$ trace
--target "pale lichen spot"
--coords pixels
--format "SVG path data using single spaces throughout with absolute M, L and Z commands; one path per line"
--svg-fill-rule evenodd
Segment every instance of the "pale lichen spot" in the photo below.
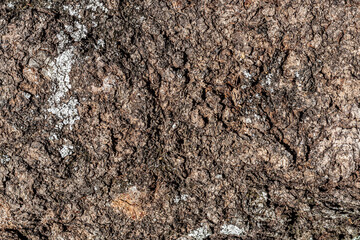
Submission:
M 63 31 L 60 31 L 56 36 L 59 42 L 58 52 L 61 52 L 62 48 L 63 50 L 65 46 L 68 42 L 68 41 Z
M 76 106 L 78 105 L 78 100 L 76 99 L 71 99 L 66 103 L 60 104 L 53 106 L 52 106 L 47 110 L 52 113 L 62 120 L 62 122 L 57 127 L 61 129 L 64 125 L 69 125 L 71 130 L 72 129 L 72 125 L 74 125 L 77 120 L 80 120 Z
M 212 232 L 210 228 L 207 224 L 202 224 L 200 228 L 198 228 L 195 230 L 191 231 L 188 235 L 188 237 L 189 237 L 196 240 L 201 240 L 205 239 L 211 235 L 212 235 Z
M 252 75 L 246 70 L 243 71 L 244 76 L 248 79 L 252 79 Z
M 217 179 L 222 179 L 223 177 L 223 175 L 221 174 L 219 174 L 214 177 Z
M 0 162 L 1 164 L 5 164 L 9 162 L 11 159 L 8 155 L 4 155 L 0 156 Z
M 58 56 L 54 61 L 49 64 L 50 68 L 45 73 L 53 82 L 53 90 L 54 94 L 48 99 L 49 105 L 48 112 L 52 113 L 62 120 L 61 122 L 57 124 L 57 127 L 61 129 L 65 125 L 70 125 L 70 129 L 72 129 L 72 125 L 79 119 L 77 108 L 78 100 L 74 98 L 72 98 L 68 101 L 66 103 L 62 103 L 62 99 L 66 96 L 67 92 L 71 89 L 70 79 L 69 75 L 74 62 L 73 57 L 73 47 L 65 51 Z
M 79 10 L 79 6 L 77 5 L 76 4 L 75 8 L 72 6 L 68 6 L 66 5 L 62 8 L 66 11 L 68 11 L 71 16 L 75 16 L 79 18 L 81 18 L 80 12 Z
M 61 156 L 61 158 L 64 158 L 72 154 L 73 152 L 74 147 L 72 145 L 66 144 L 64 145 L 63 145 L 61 149 L 60 148 L 59 152 Z
M 56 134 L 54 133 L 53 133 L 49 136 L 49 140 L 54 141 L 54 140 L 58 140 L 58 138 Z
M 240 228 L 234 225 L 229 224 L 229 225 L 226 224 L 222 226 L 221 227 L 220 235 L 221 234 L 225 235 L 240 236 L 245 233 L 245 230 L 242 228 Z
M 97 11 L 97 9 L 99 9 L 104 12 L 107 13 L 108 11 L 108 9 L 104 6 L 103 2 L 102 4 L 99 0 L 90 0 L 88 6 L 87 4 L 86 9 L 91 9 L 93 11 Z
M 80 41 L 81 39 L 86 38 L 88 32 L 85 26 L 76 21 L 75 23 L 75 27 L 67 25 L 65 25 L 65 30 L 70 33 L 71 37 L 76 41 Z
M 112 77 L 114 76 L 108 76 L 104 78 L 103 83 L 103 90 L 106 92 L 108 92 L 113 86 L 115 82 L 114 78 Z
M 181 194 L 183 195 L 177 196 L 174 198 L 174 203 L 179 203 L 181 201 L 186 201 L 189 197 L 189 195 L 185 194 Z
M 74 62 L 73 57 L 73 48 L 70 48 L 62 53 L 56 58 L 54 62 L 49 63 L 50 69 L 44 73 L 51 79 L 54 80 L 53 89 L 54 91 L 55 89 L 55 94 L 51 97 L 51 101 L 53 101 L 57 103 L 59 103 L 62 97 L 64 97 L 67 92 L 71 89 L 70 78 L 69 74 L 71 70 L 72 66 Z
M 7 7 L 11 9 L 13 9 L 15 7 L 14 3 L 10 2 L 8 4 L 7 2 Z
M 265 81 L 266 85 L 270 85 L 272 81 L 273 74 L 269 73 L 271 74 L 267 74 L 266 77 L 266 83 Z
M 23 92 L 23 94 L 26 99 L 30 99 L 31 98 L 31 94 L 26 92 Z
M 105 47 L 105 43 L 103 39 L 99 39 L 97 40 L 97 44 L 96 48 L 104 48 Z
M 360 106 L 357 104 L 353 104 L 351 108 L 351 112 L 350 110 L 352 116 L 356 119 L 360 119 Z

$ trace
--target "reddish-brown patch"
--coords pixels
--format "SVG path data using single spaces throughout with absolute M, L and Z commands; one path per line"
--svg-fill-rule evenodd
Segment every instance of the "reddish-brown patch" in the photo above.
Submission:
M 39 73 L 35 70 L 37 69 L 25 67 L 23 70 L 23 75 L 27 81 L 23 81 L 20 86 L 22 90 L 24 90 L 31 93 L 31 94 L 36 95 L 37 92 L 39 87 L 40 78 Z
M 133 187 L 128 190 L 130 191 L 120 194 L 111 204 L 111 205 L 114 209 L 119 210 L 125 214 L 125 215 L 134 220 L 141 220 L 147 214 L 145 210 L 144 211 L 144 206 L 143 201 L 146 195 L 146 193 L 145 192 L 141 192 L 136 189 L 136 187 Z

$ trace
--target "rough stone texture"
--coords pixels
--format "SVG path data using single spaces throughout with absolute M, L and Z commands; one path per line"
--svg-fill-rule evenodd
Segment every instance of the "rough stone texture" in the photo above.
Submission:
M 0 7 L 0 239 L 262 239 L 351 239 L 360 235 L 360 33 L 360 0 L 248 0 L 241 1 L 209 0 L 124 0 L 52 0 L 34 1 L 2 0 Z

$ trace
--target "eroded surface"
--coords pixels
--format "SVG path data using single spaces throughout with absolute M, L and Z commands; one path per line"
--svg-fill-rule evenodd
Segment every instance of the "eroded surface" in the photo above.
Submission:
M 52 0 L 31 2 L 11 0 L 0 4 L 0 229 L 1 239 L 297 239 L 352 239 L 359 235 L 360 90 L 359 77 L 359 1 L 276 0 L 216 1 L 144 1 L 86 0 L 68 1 Z

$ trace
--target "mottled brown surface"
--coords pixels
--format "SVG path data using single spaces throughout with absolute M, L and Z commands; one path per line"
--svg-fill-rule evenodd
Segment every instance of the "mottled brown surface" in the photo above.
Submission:
M 38 1 L 5 0 L 0 6 L 0 239 L 207 239 L 353 239 L 360 234 L 360 82 L 360 0 L 313 0 L 177 1 L 58 0 Z

